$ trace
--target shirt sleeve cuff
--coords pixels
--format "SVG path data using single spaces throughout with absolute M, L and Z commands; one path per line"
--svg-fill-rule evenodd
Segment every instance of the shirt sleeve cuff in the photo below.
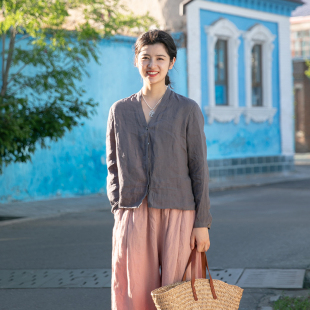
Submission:
M 209 230 L 211 227 L 211 222 L 209 221 L 205 222 L 196 220 L 194 223 L 194 228 L 198 228 L 207 227 Z
M 111 203 L 112 208 L 111 211 L 113 213 L 115 213 L 113 212 L 119 209 L 119 203 L 117 200 L 117 202 L 113 204 Z

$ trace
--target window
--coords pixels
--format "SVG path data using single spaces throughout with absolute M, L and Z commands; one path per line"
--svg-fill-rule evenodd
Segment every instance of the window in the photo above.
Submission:
M 227 91 L 228 87 L 227 70 L 227 41 L 225 40 L 219 39 L 216 44 L 215 49 L 215 95 L 216 105 L 228 105 Z
M 244 113 L 247 124 L 251 121 L 258 122 L 264 122 L 269 120 L 269 124 L 273 122 L 273 118 L 277 110 L 272 105 L 272 67 L 273 69 L 272 55 L 274 46 L 273 43 L 275 37 L 268 28 L 260 24 L 256 24 L 243 34 L 245 53 L 245 66 L 246 102 L 246 106 Z
M 262 53 L 262 45 L 256 43 L 252 49 L 252 106 L 262 106 Z
M 207 87 L 208 93 L 208 105 L 204 108 L 210 125 L 215 120 L 219 122 L 228 122 L 233 121 L 237 124 L 242 113 L 243 109 L 239 107 L 238 86 L 238 51 L 240 43 L 239 39 L 241 32 L 232 22 L 224 18 L 221 18 L 209 26 L 205 26 L 205 31 L 207 38 L 207 61 L 208 83 Z
M 310 30 L 304 30 L 300 31 L 292 31 L 292 37 L 291 41 L 292 45 L 292 57 L 301 58 L 309 58 L 310 56 Z

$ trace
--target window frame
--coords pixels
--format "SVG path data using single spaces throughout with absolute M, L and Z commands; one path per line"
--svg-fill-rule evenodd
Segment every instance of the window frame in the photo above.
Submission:
M 272 57 L 274 46 L 273 41 L 275 40 L 276 36 L 272 34 L 268 28 L 261 24 L 256 24 L 243 34 L 244 43 L 245 63 L 246 107 L 244 111 L 246 122 L 248 124 L 252 121 L 259 123 L 260 122 L 264 122 L 269 120 L 270 125 L 273 121 L 273 118 L 277 110 L 276 108 L 273 108 L 272 99 L 272 69 L 273 71 Z M 251 65 L 252 49 L 255 44 L 262 44 L 262 90 L 263 94 L 262 101 L 262 106 L 252 106 L 252 67 Z
M 238 67 L 238 53 L 240 42 L 239 38 L 243 32 L 238 29 L 234 23 L 225 18 L 220 18 L 209 26 L 204 26 L 205 33 L 207 37 L 207 59 L 208 81 L 208 99 L 209 105 L 204 108 L 205 112 L 208 117 L 209 124 L 212 124 L 214 120 L 221 122 L 230 122 L 234 120 L 235 124 L 239 123 L 243 109 L 239 107 Z M 228 105 L 216 105 L 215 94 L 215 75 L 214 68 L 215 54 L 215 46 L 218 39 L 227 40 L 227 67 L 228 89 L 227 91 Z

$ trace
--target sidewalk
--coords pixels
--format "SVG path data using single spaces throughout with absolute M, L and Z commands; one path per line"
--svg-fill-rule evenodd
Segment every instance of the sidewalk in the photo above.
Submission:
M 310 153 L 299 153 L 295 154 L 295 164 L 298 165 L 310 165 Z

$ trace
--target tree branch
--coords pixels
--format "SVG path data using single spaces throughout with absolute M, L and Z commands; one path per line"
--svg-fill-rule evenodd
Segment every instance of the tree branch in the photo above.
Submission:
M 18 43 L 18 42 L 27 38 L 31 36 L 28 34 L 26 35 L 25 35 L 19 39 L 14 42 L 17 43 Z
M 2 36 L 2 81 L 4 81 L 5 64 L 5 45 L 6 33 L 3 33 Z
M 19 84 L 19 87 L 14 90 L 10 91 L 10 95 L 15 96 L 19 93 L 17 92 L 23 88 L 29 87 L 26 85 L 28 84 Z
M 7 81 L 7 86 L 8 86 L 15 76 L 19 74 L 28 64 L 24 64 L 24 66 L 23 66 L 14 74 L 12 76 L 8 82 Z
M 2 37 L 2 81 L 4 81 L 5 59 L 5 44 L 6 36 L 6 32 L 3 32 Z M 2 14 L 5 19 L 5 15 L 4 2 L 2 2 Z
M 13 57 L 14 48 L 15 42 L 16 33 L 16 29 L 12 27 L 11 30 L 11 34 L 10 39 L 9 48 L 6 66 L 4 73 L 3 79 L 3 83 L 1 91 L 1 96 L 4 96 L 7 90 L 7 82 L 10 68 Z

